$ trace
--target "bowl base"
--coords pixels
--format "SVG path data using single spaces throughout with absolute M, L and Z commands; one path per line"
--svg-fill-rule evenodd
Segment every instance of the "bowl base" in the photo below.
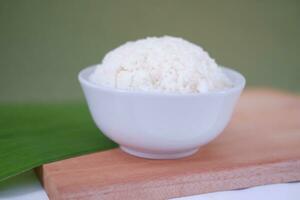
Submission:
M 176 159 L 186 157 L 191 155 L 197 152 L 198 150 L 198 148 L 185 151 L 173 153 L 154 153 L 138 151 L 134 149 L 122 146 L 120 146 L 120 149 L 129 154 L 135 156 L 143 158 L 154 159 Z

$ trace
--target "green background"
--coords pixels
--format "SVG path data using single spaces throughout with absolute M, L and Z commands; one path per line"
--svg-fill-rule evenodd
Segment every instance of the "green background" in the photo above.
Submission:
M 153 0 L 117 1 L 73 0 L 55 1 L 35 0 L 5 1 L 1 0 L 0 6 L 0 102 L 42 102 L 83 101 L 83 96 L 77 80 L 77 73 L 86 66 L 100 62 L 105 53 L 126 41 L 151 36 L 173 35 L 185 38 L 204 47 L 219 64 L 237 69 L 246 76 L 248 85 L 252 86 L 263 85 L 300 92 L 300 62 L 299 58 L 300 48 L 300 1 L 294 0 L 245 1 L 241 0 L 211 0 L 203 1 L 199 0 L 171 1 Z

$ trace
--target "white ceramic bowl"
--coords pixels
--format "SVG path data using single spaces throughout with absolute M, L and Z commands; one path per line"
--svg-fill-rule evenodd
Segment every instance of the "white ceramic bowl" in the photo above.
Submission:
M 82 70 L 79 74 L 79 79 L 87 101 L 89 109 L 95 122 L 99 129 L 108 137 L 120 145 L 120 148 L 127 153 L 140 157 L 155 159 L 174 159 L 188 156 L 194 153 L 202 146 L 206 144 L 215 138 L 221 133 L 228 123 L 230 119 L 236 103 L 245 85 L 245 79 L 240 73 L 224 67 L 223 70 L 234 83 L 234 87 L 221 91 L 202 94 L 179 94 L 131 91 L 117 89 L 99 86 L 89 81 L 88 77 L 94 71 L 95 67 L 93 66 Z

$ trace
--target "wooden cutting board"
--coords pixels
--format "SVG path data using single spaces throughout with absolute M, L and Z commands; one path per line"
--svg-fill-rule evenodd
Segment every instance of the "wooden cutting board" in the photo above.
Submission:
M 266 184 L 288 182 L 300 180 L 300 97 L 281 92 L 270 90 L 252 90 L 245 91 L 240 100 L 230 124 L 223 133 L 215 140 L 201 149 L 198 153 L 190 157 L 177 160 L 148 160 L 131 156 L 118 149 L 110 150 L 91 154 L 43 165 L 41 169 L 41 177 L 45 188 L 50 198 L 55 200 L 68 199 L 87 199 L 132 200 L 165 199 L 210 192 L 243 188 Z

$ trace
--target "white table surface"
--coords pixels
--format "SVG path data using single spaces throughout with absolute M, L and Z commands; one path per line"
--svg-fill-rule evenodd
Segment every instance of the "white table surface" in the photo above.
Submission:
M 300 200 L 300 182 L 295 182 L 297 183 L 279 184 L 268 185 L 239 190 L 211 193 L 205 194 L 192 196 L 188 197 L 176 198 L 176 200 L 241 200 L 239 199 L 248 200 L 266 199 L 279 200 Z M 49 200 L 39 181 L 33 171 L 29 171 L 0 183 L 0 199 L 3 200 Z

